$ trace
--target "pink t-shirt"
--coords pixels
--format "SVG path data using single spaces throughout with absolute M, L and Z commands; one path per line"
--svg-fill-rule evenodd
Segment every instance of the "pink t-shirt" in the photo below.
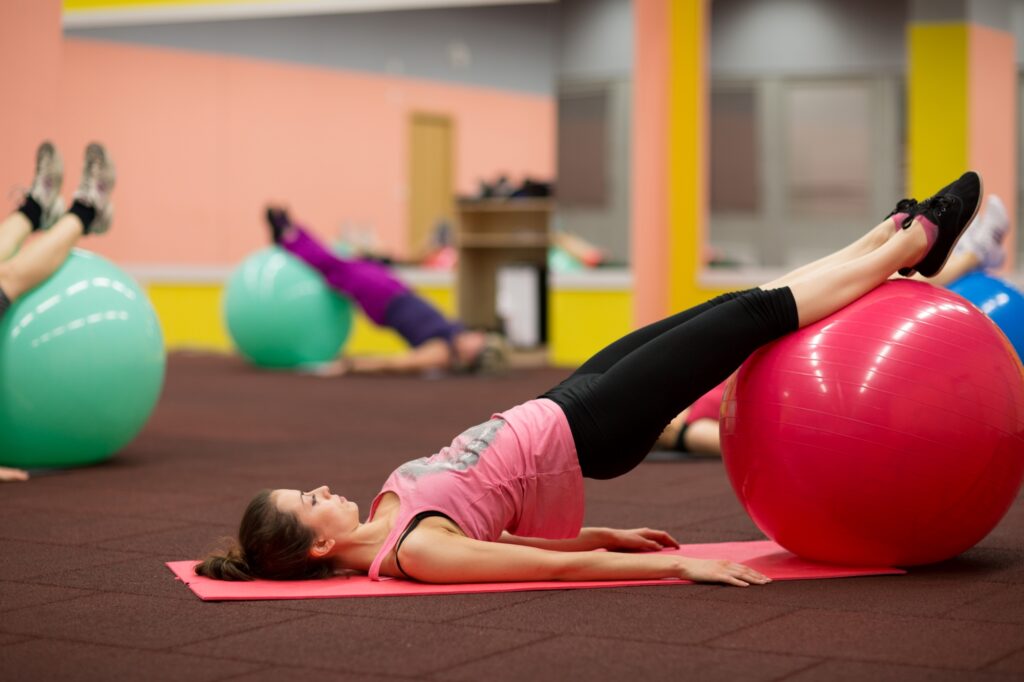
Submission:
M 437 454 L 405 463 L 393 472 L 372 504 L 369 519 L 373 518 L 383 493 L 394 492 L 400 499 L 398 518 L 369 571 L 370 578 L 379 579 L 379 567 L 416 514 L 427 511 L 440 512 L 451 518 L 468 537 L 485 541 L 496 541 L 505 530 L 515 535 L 556 539 L 576 537 L 581 529 L 584 510 L 583 482 L 573 439 L 565 415 L 559 406 L 547 399 L 536 399 L 494 415 L 491 420 L 463 432 Z

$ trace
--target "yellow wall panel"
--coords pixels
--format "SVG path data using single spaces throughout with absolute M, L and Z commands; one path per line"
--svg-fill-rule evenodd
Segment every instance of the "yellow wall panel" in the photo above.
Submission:
M 550 304 L 550 359 L 553 364 L 570 367 L 577 366 L 603 347 L 632 330 L 632 294 L 627 291 L 589 291 L 571 290 L 552 292 Z M 168 350 L 201 350 L 215 352 L 231 352 L 233 347 L 223 321 L 221 285 L 161 284 L 149 284 L 147 290 L 162 325 Z M 394 331 L 376 326 L 358 311 L 346 352 L 358 355 L 402 353 L 407 347 Z M 452 315 L 455 307 L 454 292 L 446 287 L 419 288 L 417 292 L 447 315 Z
M 669 67 L 668 174 L 669 229 L 668 269 L 669 307 L 667 315 L 692 306 L 722 293 L 723 289 L 710 288 L 700 283 L 708 218 L 709 195 L 708 126 L 708 51 L 710 11 L 710 0 L 682 0 L 669 3 Z
M 550 299 L 549 322 L 549 358 L 551 363 L 558 366 L 576 367 L 605 346 L 631 331 L 633 314 L 633 297 L 629 291 L 589 291 L 570 290 L 553 292 Z
M 231 352 L 233 346 L 224 323 L 222 309 L 222 286 L 218 284 L 201 285 L 160 283 L 147 286 L 147 290 L 162 326 L 167 350 L 202 350 L 216 352 Z M 406 344 L 393 330 L 377 327 L 358 310 L 355 316 L 352 334 L 346 346 L 348 352 L 356 354 L 391 354 L 406 350 Z M 450 315 L 454 309 L 454 294 L 449 288 L 421 288 L 417 292 L 445 313 Z
M 908 33 L 908 174 L 907 183 L 910 196 L 921 197 L 930 195 L 967 169 L 969 156 L 968 139 L 968 26 L 962 23 L 948 24 L 911 24 Z
M 221 308 L 221 285 L 208 285 L 164 284 L 149 284 L 146 289 L 162 326 L 167 350 L 189 349 L 226 352 L 231 350 L 232 345 L 224 326 Z

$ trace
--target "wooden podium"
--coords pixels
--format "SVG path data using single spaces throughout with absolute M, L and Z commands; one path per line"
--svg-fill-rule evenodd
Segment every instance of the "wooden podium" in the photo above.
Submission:
M 553 209 L 553 200 L 546 198 L 458 200 L 455 242 L 458 253 L 456 285 L 458 314 L 461 321 L 469 327 L 496 330 L 501 330 L 501 321 L 496 313 L 497 271 L 505 265 L 527 265 L 537 267 L 543 279 L 541 290 L 546 293 L 546 271 L 550 216 Z

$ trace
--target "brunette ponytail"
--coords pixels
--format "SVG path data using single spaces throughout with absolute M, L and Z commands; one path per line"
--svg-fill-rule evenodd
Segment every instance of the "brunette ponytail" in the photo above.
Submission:
M 243 556 L 241 548 L 237 544 L 226 552 L 220 553 L 212 553 L 195 566 L 195 574 L 220 580 L 239 581 L 248 581 L 254 579 L 249 566 Z
M 221 580 L 242 581 L 258 578 L 280 580 L 322 578 L 334 573 L 330 559 L 315 559 L 310 554 L 315 535 L 292 514 L 280 511 L 271 498 L 271 490 L 262 490 L 251 500 L 244 513 L 240 524 L 237 543 L 229 551 L 212 553 L 195 566 L 195 572 L 199 575 Z

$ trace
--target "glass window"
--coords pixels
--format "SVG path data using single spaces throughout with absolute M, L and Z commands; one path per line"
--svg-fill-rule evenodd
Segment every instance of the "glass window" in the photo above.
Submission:
M 839 216 L 859 217 L 870 213 L 871 163 L 870 156 L 872 145 L 870 101 L 871 94 L 866 84 L 806 84 L 792 83 L 786 89 L 785 101 L 786 187 L 789 211 L 794 217 Z
M 759 160 L 757 130 L 758 122 L 756 94 L 752 86 L 734 86 L 713 88 L 711 95 L 710 156 L 711 179 L 710 184 L 711 210 L 715 212 L 751 213 L 757 211 L 760 205 Z
M 606 205 L 608 189 L 608 108 L 608 93 L 603 90 L 577 93 L 560 92 L 558 106 L 558 173 L 557 197 L 560 205 L 598 207 Z

